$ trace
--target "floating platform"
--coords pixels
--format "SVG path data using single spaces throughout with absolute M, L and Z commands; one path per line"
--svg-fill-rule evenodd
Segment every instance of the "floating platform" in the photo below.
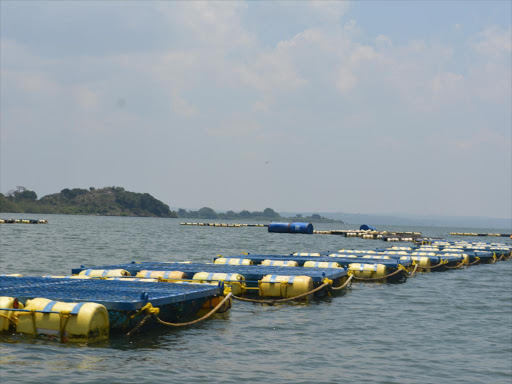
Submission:
M 133 276 L 140 272 L 146 277 L 152 276 L 153 272 L 160 274 L 165 271 L 182 274 L 181 278 L 169 280 L 173 281 L 191 281 L 205 283 L 215 283 L 220 281 L 226 284 L 235 296 L 256 295 L 263 297 L 277 297 L 288 298 L 293 297 L 293 293 L 302 294 L 317 288 L 320 290 L 314 292 L 314 297 L 324 297 L 330 290 L 342 286 L 349 277 L 347 270 L 336 268 L 325 268 L 319 269 L 313 268 L 235 265 L 227 265 L 196 263 L 162 262 L 145 262 L 133 263 L 101 266 L 83 266 L 72 270 L 72 274 L 78 274 L 82 272 L 86 274 L 91 271 L 125 270 Z M 307 300 L 313 296 L 308 295 L 305 299 Z M 329 282 L 329 287 L 325 286 L 325 282 Z M 274 290 L 274 284 L 278 289 Z
M 416 239 L 422 236 L 421 232 L 400 232 L 386 231 L 366 230 L 362 230 L 317 230 L 313 231 L 314 234 L 318 234 L 339 235 L 345 237 L 358 237 L 364 239 L 376 239 L 386 241 L 397 241 L 412 242 Z
M 35 219 L 0 219 L 0 224 L 47 224 L 49 220 L 39 219 L 41 220 Z
M 262 262 L 266 260 L 287 261 L 293 261 L 297 262 L 298 266 L 303 267 L 307 261 L 322 262 L 334 262 L 339 264 L 343 267 L 348 267 L 348 265 L 354 263 L 377 264 L 382 264 L 391 269 L 397 269 L 399 264 L 403 265 L 405 267 L 411 266 L 412 262 L 411 260 L 400 260 L 393 258 L 386 259 L 380 258 L 363 258 L 362 256 L 352 257 L 345 257 L 341 254 L 340 257 L 333 256 L 337 254 L 320 254 L 317 256 L 306 256 L 290 254 L 291 255 L 250 254 L 242 254 L 244 255 L 230 256 L 220 256 L 214 257 L 214 261 L 220 258 L 233 259 L 247 259 L 252 261 L 256 265 L 261 265 Z
M 75 279 L 63 278 L 57 279 L 42 277 L 0 277 L 0 296 L 16 298 L 20 303 L 24 304 L 29 300 L 36 298 L 48 299 L 52 302 L 79 303 L 93 303 L 101 305 L 108 311 L 109 325 L 111 331 L 126 331 L 139 323 L 144 314 L 139 311 L 150 303 L 152 307 L 159 307 L 159 317 L 167 321 L 181 321 L 185 319 L 194 317 L 208 301 L 223 294 L 223 285 L 181 284 L 92 279 Z M 40 312 L 47 313 L 54 313 L 51 308 L 44 308 Z
M 342 268 L 346 271 L 358 269 L 362 267 L 365 271 L 369 271 L 369 267 L 373 267 L 377 265 L 385 267 L 386 273 L 391 273 L 396 271 L 403 267 L 402 273 L 398 273 L 391 278 L 387 279 L 387 282 L 392 283 L 405 282 L 406 278 L 406 269 L 412 267 L 412 260 L 401 260 L 390 258 L 386 259 L 380 258 L 346 257 L 332 257 L 328 255 L 309 256 L 293 255 L 295 254 L 285 255 L 269 255 L 246 254 L 238 256 L 222 257 L 219 256 L 214 258 L 214 262 L 219 259 L 226 259 L 228 264 L 230 260 L 234 261 L 249 260 L 256 266 L 261 266 L 267 268 L 276 262 L 286 262 L 284 263 L 294 262 L 305 271 L 313 269 L 319 269 L 323 270 L 324 266 L 331 265 L 337 265 L 336 269 Z M 284 267 L 286 271 L 293 267 Z M 267 265 L 263 265 L 263 263 L 270 261 Z
M 314 269 L 308 270 L 298 267 L 277 267 L 234 265 L 226 265 L 195 263 L 165 262 L 130 262 L 132 263 L 98 266 L 82 266 L 79 268 L 72 269 L 72 274 L 78 274 L 82 271 L 89 269 L 100 270 L 122 269 L 128 271 L 133 277 L 142 270 L 155 271 L 179 271 L 185 273 L 185 279 L 192 279 L 194 275 L 201 272 L 231 274 L 241 274 L 245 279 L 248 287 L 254 287 L 258 285 L 258 281 L 263 279 L 266 275 L 274 275 L 307 276 L 311 277 L 315 285 L 320 285 L 326 278 L 335 281 L 347 276 L 347 272 L 344 270 L 329 268 L 323 269 Z
M 216 223 L 194 222 L 180 222 L 179 225 L 196 226 L 218 227 L 240 228 L 241 227 L 268 227 L 268 224 L 250 224 L 228 223 Z
M 483 237 L 487 236 L 492 237 L 507 237 L 512 238 L 512 234 L 494 233 L 467 233 L 455 232 L 451 232 L 450 235 L 455 236 L 466 236 Z

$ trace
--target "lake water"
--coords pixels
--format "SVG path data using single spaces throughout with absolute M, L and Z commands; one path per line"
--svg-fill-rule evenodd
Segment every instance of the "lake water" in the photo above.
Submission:
M 512 383 L 512 260 L 489 265 L 476 265 L 467 269 L 418 275 L 401 285 L 357 284 L 344 296 L 300 305 L 261 306 L 237 301 L 229 314 L 216 316 L 194 327 L 141 333 L 131 337 L 114 336 L 107 342 L 91 345 L 60 344 L 17 335 L 0 335 L 0 378 L 2 382 L 119 382 L 270 383 Z M 100 264 L 139 261 L 189 261 L 208 262 L 217 254 L 232 255 L 242 252 L 284 254 L 296 251 L 333 251 L 343 248 L 370 249 L 387 246 L 382 241 L 345 238 L 340 236 L 271 234 L 264 228 L 217 228 L 182 226 L 174 219 L 2 214 L 2 218 L 20 217 L 49 219 L 48 225 L 0 225 L 0 273 L 21 273 L 25 275 L 69 274 L 71 269 L 82 264 Z M 428 236 L 450 237 L 450 231 L 497 232 L 489 229 L 440 228 L 418 228 L 382 227 L 378 229 L 417 230 Z M 355 228 L 348 225 L 317 224 L 316 229 Z M 470 240 L 510 242 L 508 238 L 464 238 Z

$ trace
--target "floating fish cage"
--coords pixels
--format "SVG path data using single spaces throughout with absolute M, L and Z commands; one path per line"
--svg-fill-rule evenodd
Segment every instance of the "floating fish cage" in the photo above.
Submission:
M 347 270 L 334 268 L 314 268 L 308 269 L 297 267 L 240 265 L 168 262 L 131 262 L 131 263 L 100 266 L 83 266 L 71 270 L 73 275 L 90 273 L 97 274 L 108 274 L 108 271 L 126 271 L 130 276 L 143 277 L 148 277 L 169 272 L 179 273 L 180 277 L 170 280 L 177 282 L 216 283 L 221 282 L 229 286 L 234 295 L 257 295 L 263 297 L 291 297 L 299 290 L 301 294 L 320 286 L 326 281 L 331 281 L 332 287 L 342 286 L 348 277 Z M 279 296 L 267 283 L 278 283 L 281 287 Z M 327 289 L 315 293 L 316 298 L 325 296 Z M 301 284 L 301 289 L 297 288 Z
M 318 256 L 286 255 L 265 255 L 248 254 L 230 257 L 214 257 L 214 264 L 224 264 L 250 263 L 261 266 L 302 267 L 306 270 L 313 268 L 321 269 L 326 268 L 331 268 L 342 269 L 352 274 L 357 277 L 375 279 L 374 281 L 393 283 L 401 283 L 406 281 L 408 271 L 413 265 L 412 260 L 400 260 L 375 256 L 375 258 L 332 256 L 335 255 L 318 254 Z M 384 277 L 391 274 L 393 274 L 389 277 Z
M 168 322 L 182 322 L 194 318 L 200 314 L 202 310 L 206 310 L 224 294 L 222 282 L 216 285 L 186 284 L 165 284 L 156 282 L 120 281 L 97 279 L 83 279 L 32 277 L 0 277 L 0 295 L 2 299 L 0 313 L 0 329 L 5 331 L 11 329 L 21 333 L 78 342 L 107 340 L 110 332 L 125 332 L 138 325 L 146 314 L 144 307 L 158 308 L 158 315 L 161 320 Z
M 49 220 L 41 219 L 0 219 L 0 224 L 47 224 Z

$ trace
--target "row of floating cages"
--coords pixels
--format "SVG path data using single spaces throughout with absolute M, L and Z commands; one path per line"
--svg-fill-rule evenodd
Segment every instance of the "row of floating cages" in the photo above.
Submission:
M 0 224 L 47 224 L 49 220 L 41 219 L 0 219 Z
M 316 230 L 312 233 L 316 234 L 320 234 L 339 235 L 346 237 L 356 237 L 364 239 L 373 239 L 382 240 L 390 242 L 395 241 L 412 242 L 416 239 L 422 236 L 421 232 L 403 232 L 381 231 L 373 230 L 370 229 L 366 230 Z
M 471 263 L 470 255 L 479 255 L 481 260 L 497 261 L 497 256 L 511 257 L 512 246 L 496 243 L 438 242 L 426 246 L 402 247 L 397 246 L 382 250 L 340 250 L 336 253 L 297 253 L 289 255 L 242 255 L 238 258 L 217 257 L 212 265 L 187 262 L 161 263 L 144 262 L 75 269 L 67 276 L 23 277 L 19 275 L 0 275 L 0 331 L 15 332 L 73 342 L 93 342 L 107 339 L 110 333 L 124 332 L 143 323 L 149 314 L 158 314 L 158 322 L 152 316 L 148 323 L 176 322 L 172 326 L 178 326 L 190 319 L 196 319 L 222 304 L 221 313 L 230 309 L 232 298 L 228 295 L 268 298 L 289 298 L 300 297 L 303 301 L 331 293 L 330 288 L 343 288 L 352 277 L 364 280 L 379 280 L 395 271 L 407 276 L 415 265 L 419 271 L 428 272 L 435 262 L 454 263 L 465 266 Z M 309 293 L 324 285 L 325 289 Z
M 178 224 L 188 226 L 198 226 L 219 227 L 265 227 L 268 225 L 264 224 L 258 224 L 250 223 L 252 224 L 242 223 L 219 223 L 199 222 L 181 222 Z
M 487 236 L 492 237 L 507 237 L 512 238 L 512 234 L 508 233 L 507 234 L 501 233 L 479 233 L 469 232 L 471 233 L 465 232 L 451 232 L 450 235 L 455 236 L 464 236 L 483 237 Z

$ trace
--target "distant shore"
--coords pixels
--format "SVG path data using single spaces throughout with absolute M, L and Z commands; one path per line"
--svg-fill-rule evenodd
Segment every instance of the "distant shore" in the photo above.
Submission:
M 204 207 L 196 211 L 181 209 L 177 211 L 170 210 L 169 206 L 147 193 L 140 193 L 130 192 L 121 187 L 91 188 L 87 189 L 75 188 L 71 189 L 66 188 L 57 193 L 44 196 L 38 200 L 36 193 L 23 187 L 19 187 L 6 195 L 0 194 L 0 212 L 9 213 L 82 215 L 103 216 L 146 217 L 176 218 L 210 220 L 252 220 L 269 222 L 274 221 L 296 221 L 320 223 L 333 223 L 344 224 L 341 220 L 324 217 L 318 214 L 312 214 L 308 216 L 297 215 L 293 217 L 284 217 L 271 208 L 267 208 L 262 211 L 253 211 L 243 210 L 239 212 L 229 211 L 219 213 L 209 207 Z

